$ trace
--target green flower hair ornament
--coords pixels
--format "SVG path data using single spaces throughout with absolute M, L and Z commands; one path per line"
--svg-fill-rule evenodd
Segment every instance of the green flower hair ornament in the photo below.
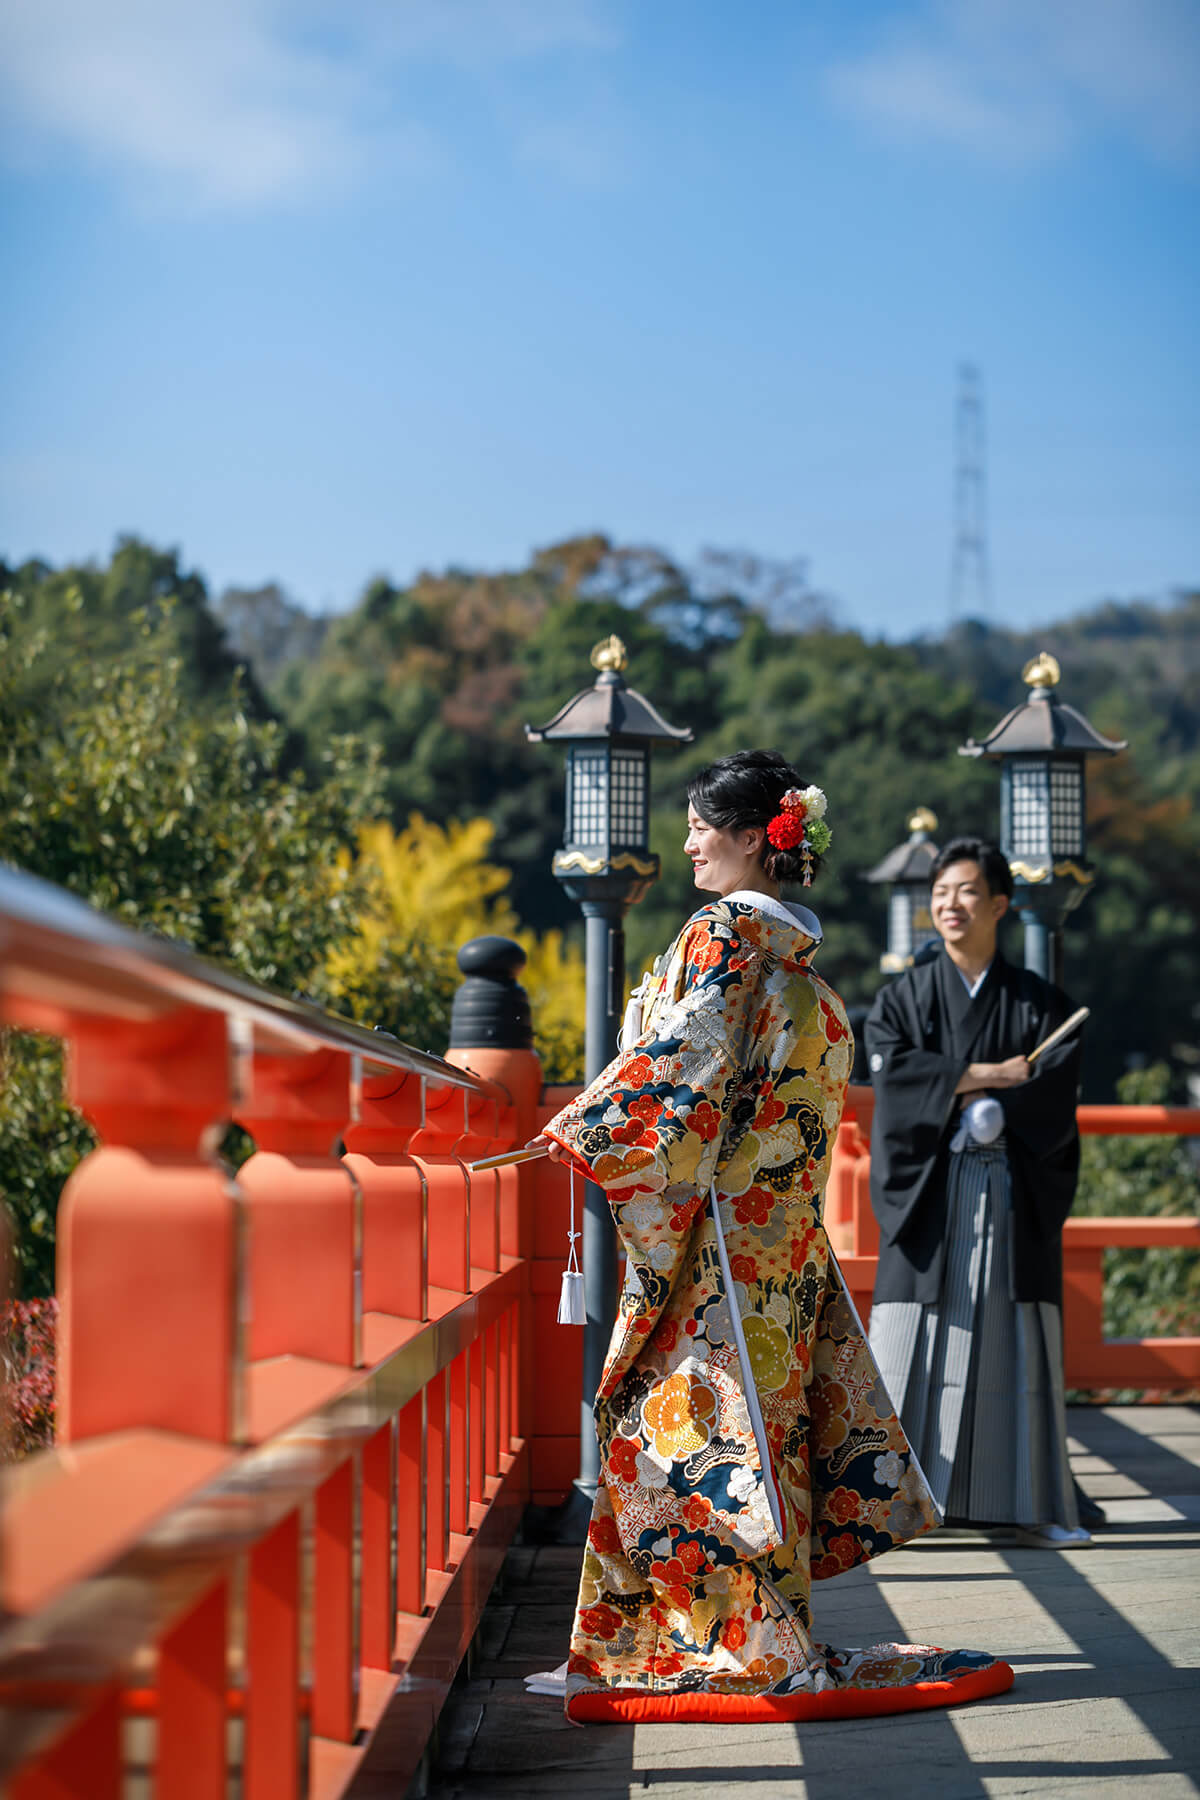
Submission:
M 829 848 L 832 837 L 832 830 L 823 818 L 810 819 L 806 826 L 805 837 L 814 855 L 824 855 Z

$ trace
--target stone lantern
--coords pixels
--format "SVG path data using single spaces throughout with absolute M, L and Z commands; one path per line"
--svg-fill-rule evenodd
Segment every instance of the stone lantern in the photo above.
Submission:
M 1026 664 L 1021 676 L 1031 691 L 1026 701 L 1006 715 L 981 743 L 969 738 L 959 754 L 992 758 L 1001 764 L 1001 847 L 1011 866 L 1015 886 L 1014 903 L 1025 928 L 1025 965 L 1055 983 L 1061 982 L 1062 927 L 1067 915 L 1079 904 L 1095 879 L 1087 859 L 1085 822 L 1086 758 L 1090 755 L 1116 755 L 1127 743 L 1102 737 L 1080 712 L 1063 702 L 1056 691 L 1062 675 L 1055 657 L 1043 652 Z
M 554 856 L 551 870 L 569 895 L 580 904 L 586 921 L 587 977 L 586 1079 L 590 1081 L 614 1055 L 624 1001 L 624 915 L 658 877 L 659 859 L 649 850 L 650 754 L 653 743 L 689 741 L 694 733 L 668 724 L 648 700 L 624 681 L 627 653 L 620 638 L 612 636 L 593 647 L 591 662 L 599 672 L 595 684 L 572 697 L 543 728 L 525 727 L 529 742 L 562 743 L 566 749 L 566 797 L 564 845 Z
M 911 966 L 915 956 L 934 936 L 930 904 L 931 872 L 939 850 L 931 835 L 938 827 L 937 817 L 929 808 L 919 807 L 908 818 L 909 837 L 890 851 L 864 878 L 871 883 L 888 884 L 887 948 L 880 957 L 880 970 L 886 974 L 896 974 Z
M 530 742 L 562 743 L 566 750 L 565 842 L 552 859 L 553 873 L 584 913 L 586 936 L 585 1081 L 590 1082 L 615 1055 L 624 1005 L 625 972 L 624 915 L 658 877 L 660 859 L 649 850 L 650 752 L 654 743 L 690 741 L 693 730 L 669 725 L 648 700 L 625 682 L 626 648 L 615 634 L 594 647 L 590 660 L 598 672 L 595 683 L 572 697 L 544 727 L 525 727 Z M 617 1275 L 616 1238 L 607 1200 L 596 1184 L 586 1183 L 582 1239 L 582 1261 L 586 1315 L 580 1431 L 580 1471 L 573 1494 L 551 1532 L 559 1542 L 583 1542 L 600 1474 L 599 1453 L 592 1408 L 616 1311 Z

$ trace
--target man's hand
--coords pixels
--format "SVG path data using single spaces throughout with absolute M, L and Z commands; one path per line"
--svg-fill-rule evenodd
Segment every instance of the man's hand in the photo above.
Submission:
M 1019 1086 L 1031 1078 L 1033 1071 L 1026 1057 L 1022 1055 L 1016 1055 L 997 1063 L 971 1063 L 956 1086 L 955 1092 L 961 1095 L 998 1088 L 1003 1089 Z
M 1018 1086 L 1029 1080 L 1033 1072 L 1031 1066 L 1024 1055 L 1016 1055 L 992 1066 L 993 1070 L 991 1085 L 1006 1087 Z

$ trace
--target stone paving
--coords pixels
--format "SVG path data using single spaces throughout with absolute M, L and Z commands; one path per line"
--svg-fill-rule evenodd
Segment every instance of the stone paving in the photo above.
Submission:
M 885 1719 L 798 1726 L 705 1726 L 571 1727 L 554 1701 L 526 1696 L 521 1677 L 562 1660 L 573 1606 L 579 1551 L 525 1547 L 510 1551 L 504 1584 L 488 1608 L 473 1664 L 443 1713 L 429 1800 L 515 1800 L 526 1797 L 676 1800 L 713 1793 L 717 1800 L 892 1800 L 896 1796 L 1123 1796 L 1123 1800 L 1167 1800 L 1200 1794 L 1200 1407 L 1071 1408 L 1072 1463 L 1083 1486 L 1105 1504 L 1111 1522 L 1090 1547 L 1065 1553 L 1018 1548 L 1008 1535 L 943 1531 L 815 1589 L 817 1631 L 829 1641 L 855 1645 L 885 1638 L 984 1647 L 1008 1657 L 1018 1672 L 1010 1694 L 975 1706 Z

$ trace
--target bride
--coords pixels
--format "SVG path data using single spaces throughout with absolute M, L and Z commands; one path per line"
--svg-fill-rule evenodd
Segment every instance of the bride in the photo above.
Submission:
M 567 1713 L 576 1720 L 846 1717 L 956 1702 L 1002 1691 L 1013 1681 L 1010 1666 L 980 1652 L 893 1645 L 833 1650 L 812 1637 L 810 1585 L 902 1544 L 939 1523 L 937 1508 L 885 1392 L 821 1224 L 821 1204 L 854 1048 L 841 1000 L 812 966 L 822 931 L 812 911 L 779 897 L 782 884 L 812 882 L 831 839 L 824 796 L 773 751 L 737 753 L 703 770 L 690 785 L 686 847 L 698 887 L 718 897 L 694 914 L 646 984 L 640 1030 L 606 1070 L 546 1126 L 541 1142 L 604 1190 L 627 1258 L 627 1276 L 594 1409 L 602 1460 L 567 1663 Z

